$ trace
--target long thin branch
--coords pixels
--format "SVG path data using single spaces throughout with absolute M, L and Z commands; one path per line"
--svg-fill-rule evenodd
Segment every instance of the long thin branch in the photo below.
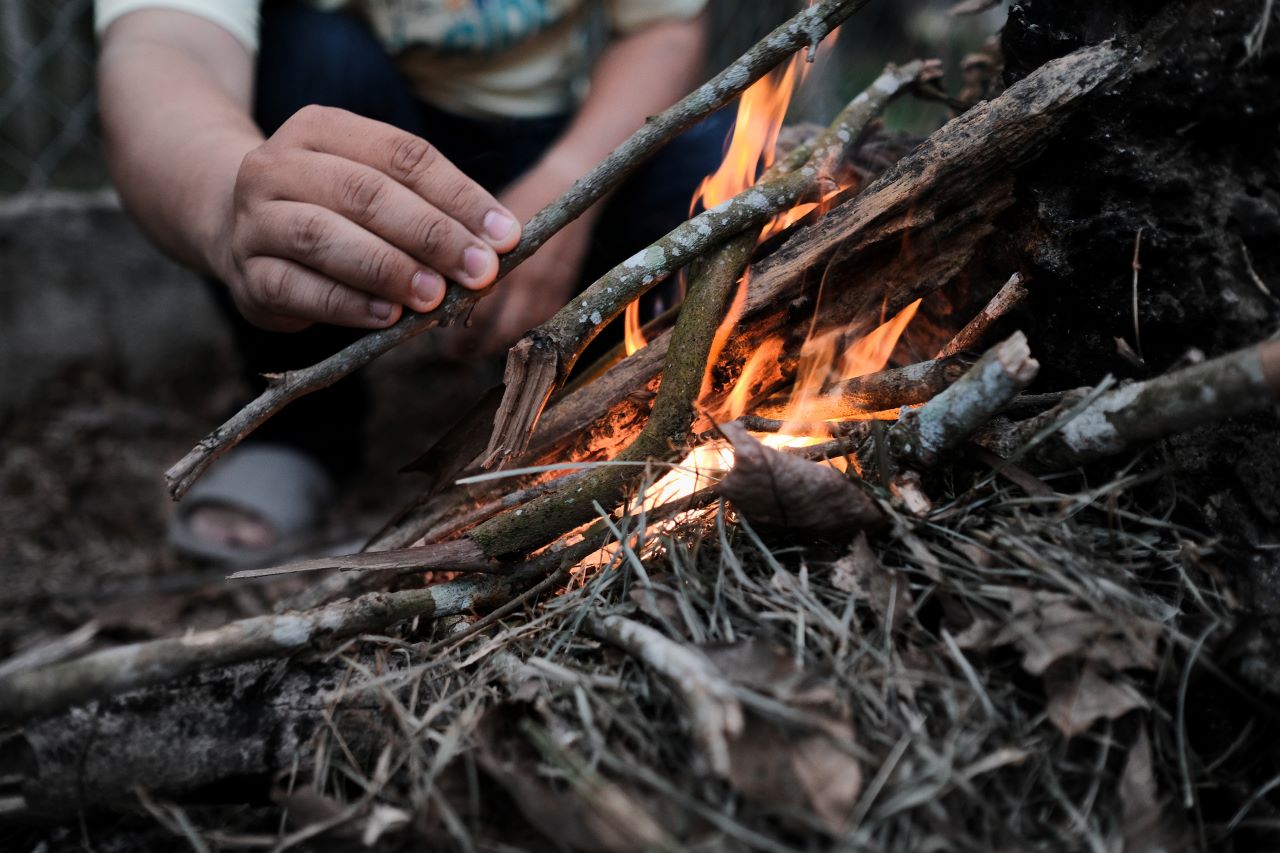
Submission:
M 172 680 L 186 674 L 234 662 L 290 655 L 319 640 L 343 638 L 382 630 L 390 625 L 417 617 L 435 618 L 463 613 L 504 602 L 544 576 L 551 569 L 541 557 L 508 576 L 473 576 L 425 588 L 389 593 L 380 592 L 306 611 L 245 619 L 215 629 L 103 650 L 68 662 L 0 678 L 0 725 L 49 714 L 82 702 Z
M 647 121 L 644 126 L 526 225 L 519 245 L 500 260 L 499 280 L 616 186 L 663 145 L 707 115 L 733 100 L 763 75 L 807 44 L 811 52 L 830 32 L 870 0 L 822 0 L 793 17 L 747 51 L 743 56 L 675 105 Z M 179 500 L 201 474 L 217 458 L 238 443 L 291 401 L 330 385 L 402 343 L 435 326 L 447 324 L 466 314 L 481 295 L 450 283 L 444 303 L 435 311 L 424 315 L 408 312 L 392 327 L 366 335 L 357 342 L 313 366 L 278 376 L 261 395 L 206 437 L 165 473 L 171 496 Z
M 602 329 L 624 312 L 627 306 L 692 259 L 739 234 L 759 227 L 775 216 L 803 202 L 817 200 L 836 187 L 833 172 L 857 144 L 869 123 L 890 101 L 925 75 L 935 73 L 936 64 L 915 61 L 898 68 L 890 66 L 873 84 L 851 102 L 813 144 L 807 163 L 801 167 L 806 150 L 778 165 L 750 189 L 680 225 L 646 249 L 614 267 L 541 326 L 527 333 L 511 350 L 504 379 L 506 390 L 487 453 L 489 462 L 500 461 L 525 450 L 536 422 L 552 393 L 563 383 L 582 353 Z

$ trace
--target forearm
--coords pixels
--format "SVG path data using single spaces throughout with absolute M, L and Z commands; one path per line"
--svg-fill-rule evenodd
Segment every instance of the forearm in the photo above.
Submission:
M 545 155 L 539 167 L 566 177 L 565 187 L 603 159 L 640 127 L 649 116 L 659 113 L 684 96 L 700 82 L 704 66 L 707 19 L 706 13 L 687 21 L 663 22 L 615 40 L 605 50 L 593 71 L 590 92 L 569 127 Z
M 185 18 L 174 27 L 174 12 L 141 12 L 121 19 L 105 33 L 99 65 L 99 88 L 109 167 L 126 206 L 156 243 L 179 260 L 195 268 L 214 273 L 220 264 L 214 256 L 219 233 L 225 226 L 237 171 L 244 156 L 264 140 L 251 118 L 252 57 L 241 44 L 218 26 Z

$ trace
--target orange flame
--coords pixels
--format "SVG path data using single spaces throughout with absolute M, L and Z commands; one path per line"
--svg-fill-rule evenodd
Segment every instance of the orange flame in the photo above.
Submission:
M 647 340 L 643 332 L 639 309 L 639 299 L 627 304 L 624 315 L 624 347 L 626 355 L 630 356 L 647 345 Z

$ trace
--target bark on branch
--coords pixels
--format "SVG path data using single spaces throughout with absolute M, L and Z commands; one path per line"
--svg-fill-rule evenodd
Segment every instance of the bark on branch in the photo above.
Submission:
M 763 75 L 807 44 L 812 54 L 819 42 L 869 0 L 821 0 L 793 17 L 747 51 L 742 57 L 676 104 L 646 122 L 644 126 L 526 225 L 519 245 L 501 260 L 498 281 L 525 260 L 561 229 L 602 198 L 663 145 L 696 122 L 733 100 Z M 467 314 L 481 294 L 450 284 L 443 304 L 436 311 L 423 315 L 407 311 L 393 327 L 368 334 L 352 345 L 313 366 L 281 375 L 256 399 L 206 437 L 165 474 L 171 496 L 179 500 L 202 473 L 218 457 L 237 444 L 290 402 L 334 383 L 393 348 L 434 326 L 445 325 Z
M 889 449 L 899 458 L 916 467 L 931 467 L 945 453 L 960 445 L 991 419 L 1033 380 L 1039 369 L 1039 363 L 1031 357 L 1026 339 L 1022 332 L 1018 332 L 986 353 L 959 381 L 918 409 L 907 410 L 888 434 Z

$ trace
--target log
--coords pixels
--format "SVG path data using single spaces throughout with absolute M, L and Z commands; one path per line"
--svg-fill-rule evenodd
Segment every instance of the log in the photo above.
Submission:
M 315 739 L 330 731 L 338 733 L 353 756 L 368 768 L 385 745 L 378 695 L 352 696 L 344 688 L 348 666 L 340 662 L 294 662 L 283 668 L 278 661 L 264 660 L 219 667 L 65 712 L 42 721 L 30 721 L 0 745 L 0 775 L 19 784 L 21 813 L 28 819 L 63 820 L 88 813 L 141 811 L 136 792 L 140 786 L 166 800 L 226 801 L 267 805 L 278 772 L 296 766 L 300 779 L 309 777 L 317 752 Z M 333 713 L 334 703 L 345 694 L 340 713 Z
M 649 119 L 644 126 L 525 226 L 519 246 L 502 258 L 496 283 L 562 229 L 617 186 L 646 159 L 691 125 L 733 100 L 763 75 L 807 44 L 811 59 L 820 41 L 869 0 L 820 0 L 783 24 L 727 68 L 664 112 Z M 421 315 L 407 311 L 393 327 L 371 333 L 317 365 L 278 376 L 261 395 L 205 438 L 165 473 L 171 497 L 179 500 L 208 466 L 290 402 L 334 383 L 393 348 L 435 326 L 463 317 L 485 292 L 470 291 L 450 283 L 444 303 L 432 313 Z

